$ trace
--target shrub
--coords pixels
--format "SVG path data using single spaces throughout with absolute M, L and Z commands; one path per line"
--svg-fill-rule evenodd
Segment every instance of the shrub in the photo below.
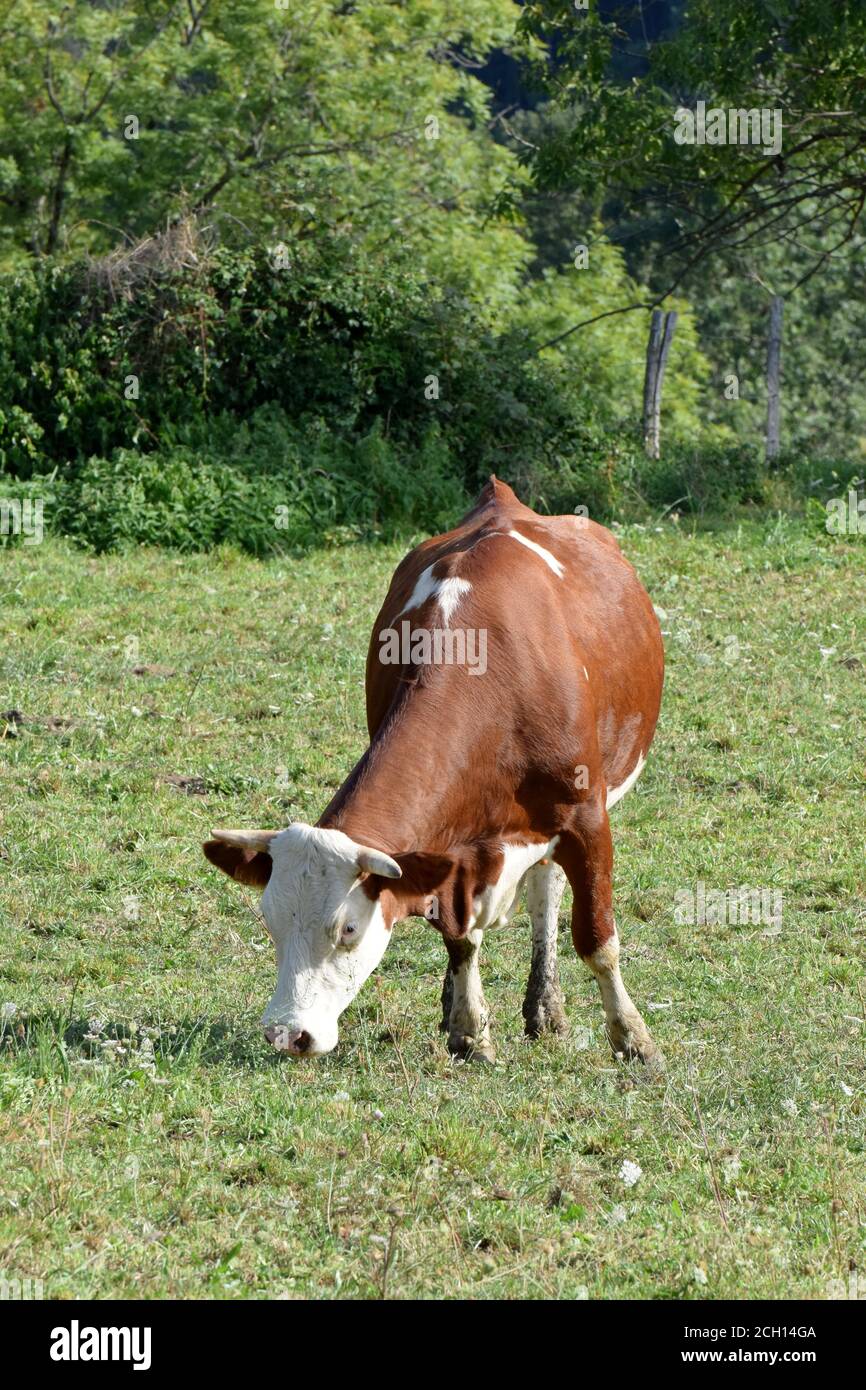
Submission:
M 192 551 L 227 542 L 256 555 L 299 549 L 336 537 L 371 536 L 390 538 L 410 529 L 444 529 L 468 503 L 459 480 L 449 470 L 449 455 L 432 431 L 409 464 L 376 428 L 352 447 L 312 425 L 301 439 L 270 410 L 265 416 L 263 432 L 273 451 L 277 437 L 287 446 L 278 461 L 267 448 L 258 448 L 258 419 L 238 431 L 251 446 L 242 469 L 237 462 L 238 437 L 224 439 L 225 452 L 201 452 L 180 443 L 148 453 L 127 449 L 116 449 L 109 458 L 93 456 L 63 485 L 59 527 L 83 546 L 101 552 L 141 543 Z
M 38 476 L 25 480 L 0 476 L 0 547 L 38 543 L 44 535 L 62 530 L 61 514 L 64 485 L 53 475 Z
M 697 513 L 722 512 L 743 504 L 760 504 L 765 500 L 768 475 L 761 448 L 743 444 L 710 444 L 699 447 L 682 441 L 671 441 L 665 445 L 662 458 L 656 461 L 637 455 L 633 472 L 633 494 L 654 509 L 672 508 L 675 504 L 680 511 Z
M 578 364 L 537 357 L 525 332 L 494 332 L 466 299 L 425 284 L 409 261 L 372 262 L 338 238 L 313 253 L 298 249 L 289 269 L 274 270 L 263 251 L 182 245 L 168 235 L 95 263 L 54 264 L 0 280 L 0 474 L 51 487 L 50 529 L 63 528 L 81 544 L 101 551 L 140 542 L 198 550 L 225 541 L 259 553 L 314 544 L 333 535 L 389 536 L 449 527 L 492 471 L 513 485 L 526 502 L 552 514 L 584 507 L 598 519 L 673 506 L 700 512 L 764 501 L 784 470 L 768 478 L 759 450 L 746 446 L 692 445 L 665 438 L 663 460 L 649 461 L 632 430 L 615 421 L 592 376 L 580 380 Z M 798 488 L 812 465 L 799 460 L 783 474 Z

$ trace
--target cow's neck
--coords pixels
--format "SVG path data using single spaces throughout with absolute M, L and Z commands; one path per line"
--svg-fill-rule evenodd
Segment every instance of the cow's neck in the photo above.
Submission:
M 469 769 L 457 711 L 450 709 L 447 729 L 438 713 L 443 704 L 423 697 L 428 693 L 416 689 L 382 723 L 366 752 L 319 819 L 320 826 L 339 829 L 359 843 L 369 844 L 393 854 L 420 848 L 440 853 L 484 830 L 468 824 L 464 810 Z M 474 731 L 473 743 L 477 745 L 478 731 Z

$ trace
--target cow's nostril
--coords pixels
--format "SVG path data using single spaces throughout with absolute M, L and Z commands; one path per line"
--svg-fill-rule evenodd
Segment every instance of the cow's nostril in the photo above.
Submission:
M 291 1030 L 284 1025 L 273 1025 L 264 1029 L 264 1035 L 267 1041 L 278 1050 L 288 1052 L 293 1055 L 301 1055 L 308 1051 L 312 1044 L 311 1035 L 305 1030 L 301 1031 Z

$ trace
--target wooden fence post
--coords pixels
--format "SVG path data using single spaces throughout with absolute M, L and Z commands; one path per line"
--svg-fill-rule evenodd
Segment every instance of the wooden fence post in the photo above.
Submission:
M 658 458 L 660 451 L 660 409 L 663 381 L 666 364 L 677 321 L 677 313 L 673 311 L 663 314 L 661 310 L 653 310 L 648 343 L 644 388 L 644 439 L 646 452 L 650 458 Z
M 778 456 L 780 447 L 780 362 L 783 316 L 783 298 L 775 294 L 771 300 L 767 363 L 767 395 L 766 460 L 772 460 Z
M 643 423 L 645 448 L 648 455 L 652 457 L 653 406 L 655 382 L 662 331 L 663 313 L 657 309 L 652 312 L 649 336 L 647 347 L 643 404 Z

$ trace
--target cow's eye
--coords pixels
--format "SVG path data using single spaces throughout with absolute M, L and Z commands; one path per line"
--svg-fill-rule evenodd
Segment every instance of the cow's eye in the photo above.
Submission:
M 343 926 L 340 939 L 343 944 L 351 944 L 357 937 L 358 931 L 357 924 L 352 923 L 348 923 Z

